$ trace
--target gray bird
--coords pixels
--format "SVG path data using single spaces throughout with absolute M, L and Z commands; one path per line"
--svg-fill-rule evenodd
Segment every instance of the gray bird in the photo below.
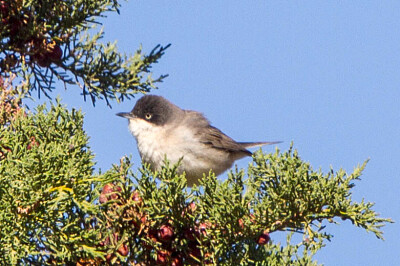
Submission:
M 117 113 L 117 115 L 129 119 L 129 129 L 136 139 L 140 155 L 143 161 L 150 164 L 153 170 L 160 170 L 165 157 L 174 165 L 182 158 L 178 171 L 186 173 L 187 185 L 191 186 L 196 183 L 204 174 L 208 174 L 211 169 L 217 175 L 222 173 L 232 166 L 233 162 L 246 156 L 250 156 L 253 154 L 245 148 L 280 143 L 278 142 L 237 142 L 216 128 L 210 125 L 210 122 L 199 112 L 188 110 L 184 110 L 173 104 L 161 96 L 147 95 L 139 99 L 130 113 Z

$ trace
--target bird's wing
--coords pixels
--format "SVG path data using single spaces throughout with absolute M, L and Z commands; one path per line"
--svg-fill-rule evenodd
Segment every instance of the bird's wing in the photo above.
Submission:
M 281 141 L 265 142 L 237 142 L 225 134 L 217 128 L 211 126 L 208 120 L 200 113 L 193 111 L 186 110 L 188 120 L 189 124 L 191 124 L 193 128 L 197 129 L 196 136 L 200 142 L 213 148 L 218 149 L 224 150 L 228 152 L 234 153 L 238 153 L 238 157 L 250 156 L 253 154 L 245 148 L 281 143 Z
M 195 131 L 195 137 L 202 143 L 210 147 L 211 148 L 223 150 L 234 154 L 235 153 L 241 157 L 247 156 L 251 156 L 251 152 L 229 137 L 216 127 L 211 126 L 209 121 L 200 113 L 194 111 L 190 111 L 186 110 L 187 115 L 186 118 L 188 119 L 187 121 Z
M 200 113 L 193 111 L 186 110 L 187 116 L 186 116 L 188 124 L 191 124 L 192 128 L 196 130 L 195 137 L 202 143 L 212 148 L 224 150 L 228 152 L 235 153 L 241 153 L 242 155 L 241 157 L 247 156 L 251 156 L 252 154 L 251 152 L 218 129 L 210 125 L 209 121 Z
M 240 144 L 235 141 L 226 135 L 218 129 L 210 125 L 208 127 L 204 128 L 200 131 L 198 132 L 198 136 L 200 140 L 203 144 L 211 146 L 213 148 L 224 150 L 228 152 L 237 153 L 243 153 L 244 156 L 251 156 L 252 154 L 251 152 L 246 149 Z

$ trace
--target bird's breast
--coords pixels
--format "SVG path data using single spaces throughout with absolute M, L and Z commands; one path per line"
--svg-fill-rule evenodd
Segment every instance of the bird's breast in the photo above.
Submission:
M 179 125 L 162 126 L 154 125 L 142 120 L 130 122 L 129 126 L 130 130 L 137 141 L 139 152 L 143 161 L 149 163 L 156 170 L 160 170 L 165 158 L 172 164 L 176 164 L 180 160 L 179 171 L 185 171 L 188 179 L 188 184 L 191 184 L 202 177 L 203 173 L 207 174 L 212 169 L 217 175 L 221 173 L 231 166 L 233 161 L 227 153 L 220 150 L 211 148 L 207 145 L 205 145 L 198 140 L 192 129 Z
M 165 134 L 163 134 L 161 127 L 140 119 L 135 119 L 131 120 L 130 119 L 129 128 L 132 134 L 135 138 L 137 142 L 139 152 L 141 157 L 143 161 L 151 164 L 154 168 L 158 168 L 158 166 L 163 159 L 163 146 Z

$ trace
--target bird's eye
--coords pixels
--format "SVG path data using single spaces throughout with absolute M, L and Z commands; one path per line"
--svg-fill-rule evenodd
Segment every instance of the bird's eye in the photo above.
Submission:
M 145 117 L 148 121 L 149 120 L 152 118 L 152 114 L 148 113 L 145 115 Z

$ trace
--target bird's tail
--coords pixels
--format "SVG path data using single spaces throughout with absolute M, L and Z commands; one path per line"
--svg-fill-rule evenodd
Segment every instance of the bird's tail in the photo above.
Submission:
M 260 146 L 276 144 L 283 142 L 281 141 L 274 141 L 272 142 L 238 142 L 242 147 L 247 148 L 255 147 Z

